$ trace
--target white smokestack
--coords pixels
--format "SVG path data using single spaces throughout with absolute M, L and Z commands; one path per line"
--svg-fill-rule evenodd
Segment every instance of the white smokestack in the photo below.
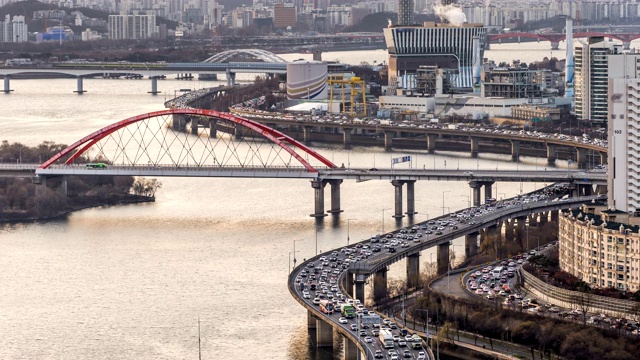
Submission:
M 475 93 L 479 93 L 480 91 L 481 72 L 482 66 L 482 60 L 480 54 L 480 38 L 474 35 L 472 45 L 473 45 L 472 62 L 473 89 Z
M 574 55 L 573 32 L 573 23 L 571 18 L 567 16 L 566 21 L 566 52 L 565 75 L 565 97 L 574 97 Z
M 447 21 L 455 26 L 459 26 L 467 21 L 466 16 L 462 10 L 454 5 L 434 5 L 433 9 L 435 14 L 443 21 Z

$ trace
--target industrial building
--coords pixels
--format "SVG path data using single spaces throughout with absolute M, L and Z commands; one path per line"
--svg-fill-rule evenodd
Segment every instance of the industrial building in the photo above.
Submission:
M 484 71 L 483 80 L 481 84 L 481 91 L 482 97 L 526 98 L 539 98 L 543 96 L 543 84 L 537 83 L 537 71 L 519 67 L 517 68 L 499 68 Z
M 328 83 L 327 85 L 328 67 L 327 62 L 299 60 L 287 64 L 287 97 L 291 100 L 295 99 L 318 100 L 322 100 L 327 98 Z
M 485 38 L 487 29 L 481 24 L 462 24 L 458 26 L 446 23 L 425 22 L 422 26 L 418 25 L 391 25 L 383 30 L 389 54 L 388 62 L 389 68 L 389 84 L 397 83 L 398 88 L 409 89 L 416 87 L 416 74 L 421 65 L 436 66 L 440 68 L 453 70 L 450 81 L 454 88 L 470 90 L 474 84 L 474 73 L 476 78 L 480 76 L 481 63 L 484 53 Z M 474 53 L 478 58 L 475 63 L 477 68 L 474 72 Z M 474 52 L 474 38 L 477 38 L 476 44 L 477 48 Z

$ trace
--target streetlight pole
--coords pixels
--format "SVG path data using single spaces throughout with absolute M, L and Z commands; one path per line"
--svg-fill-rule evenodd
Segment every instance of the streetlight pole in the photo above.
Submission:
M 468 205 L 469 209 L 471 207 L 471 203 L 470 196 L 468 195 L 459 195 L 462 197 L 466 197 L 468 200 Z
M 350 240 L 350 221 L 352 220 L 356 220 L 354 219 L 347 219 L 348 227 L 347 246 L 348 244 L 349 246 Z
M 385 231 L 384 228 L 384 214 L 385 210 L 389 210 L 384 208 L 382 210 L 382 233 L 383 235 Z
M 293 252 L 294 256 L 293 265 L 295 266 L 293 266 L 295 269 L 296 262 L 297 262 L 295 253 L 297 252 L 295 248 L 295 245 L 297 241 L 301 241 L 303 239 L 296 239 L 298 240 L 293 240 Z
M 445 211 L 445 205 L 444 207 L 445 201 L 445 193 L 448 193 L 452 191 L 443 191 L 442 196 L 442 205 L 443 215 L 445 214 L 444 209 Z
M 289 274 L 291 274 L 291 254 L 294 254 L 294 252 L 289 252 Z M 294 257 L 295 259 L 295 256 Z

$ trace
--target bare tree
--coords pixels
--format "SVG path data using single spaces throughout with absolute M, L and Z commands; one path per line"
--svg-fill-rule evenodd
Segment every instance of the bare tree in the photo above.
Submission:
M 593 305 L 593 295 L 589 293 L 584 292 L 580 292 L 571 297 L 571 301 L 578 311 L 579 310 L 582 316 L 583 325 L 586 325 L 587 315 L 591 309 Z

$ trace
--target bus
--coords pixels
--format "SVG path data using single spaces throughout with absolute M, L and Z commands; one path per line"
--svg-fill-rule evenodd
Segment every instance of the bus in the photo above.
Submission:
M 379 332 L 379 340 L 384 348 L 393 348 L 394 346 L 393 336 L 391 330 L 383 329 L 382 328 Z
M 88 168 L 99 169 L 103 169 L 107 167 L 108 166 L 104 163 L 89 163 L 85 165 Z
M 319 306 L 321 311 L 326 314 L 332 314 L 334 311 L 334 305 L 332 301 L 331 300 L 323 299 L 325 300 L 321 300 Z
M 422 338 L 417 334 L 413 334 L 412 337 L 411 347 L 414 349 L 421 349 L 422 347 Z

